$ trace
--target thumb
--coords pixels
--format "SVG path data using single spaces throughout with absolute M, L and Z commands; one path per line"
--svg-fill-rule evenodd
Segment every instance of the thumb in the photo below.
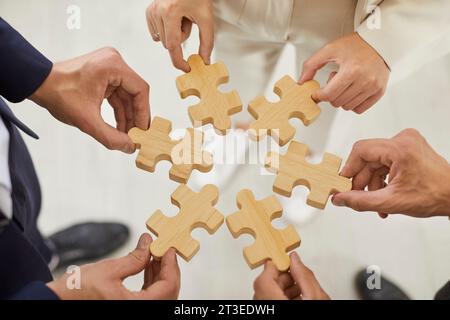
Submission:
M 151 235 L 147 234 L 142 234 L 135 249 L 126 256 L 115 260 L 115 264 L 117 264 L 118 275 L 122 280 L 130 276 L 138 273 L 145 269 L 145 267 L 149 264 L 151 255 L 150 252 L 149 247 L 152 241 Z
M 391 197 L 391 190 L 387 187 L 374 191 L 368 191 L 354 190 L 346 192 L 335 194 L 332 199 L 332 203 L 337 206 L 343 206 L 351 208 L 357 211 L 367 211 L 382 212 L 386 212 L 386 202 L 388 202 Z
M 309 58 L 303 64 L 302 72 L 299 80 L 299 84 L 302 84 L 307 81 L 314 79 L 316 72 L 319 70 L 329 62 L 331 61 L 331 49 L 326 46 L 320 49 Z
M 90 127 L 86 129 L 81 127 L 79 128 L 86 133 L 91 136 L 103 145 L 110 150 L 119 150 L 126 153 L 132 153 L 136 150 L 134 144 L 130 138 L 126 133 L 122 132 L 108 124 L 99 116 L 98 116 Z
M 292 277 L 298 285 L 303 296 L 309 296 L 314 292 L 317 287 L 320 287 L 320 285 L 315 277 L 313 272 L 307 267 L 303 263 L 296 252 L 290 254 L 291 259 L 290 272 Z

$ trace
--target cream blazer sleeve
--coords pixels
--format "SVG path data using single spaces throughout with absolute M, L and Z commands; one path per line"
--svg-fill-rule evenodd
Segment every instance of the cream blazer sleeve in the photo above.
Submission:
M 425 64 L 450 52 L 450 0 L 386 0 L 382 1 L 370 0 L 358 0 L 355 16 L 355 31 L 380 54 L 392 71 L 392 76 L 398 79 L 406 76 Z

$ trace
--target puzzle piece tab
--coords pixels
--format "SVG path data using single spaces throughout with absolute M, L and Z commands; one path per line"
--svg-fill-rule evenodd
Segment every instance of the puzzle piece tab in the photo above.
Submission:
M 254 138 L 258 140 L 268 134 L 272 136 L 278 143 L 282 147 L 294 137 L 296 130 L 288 121 L 292 118 L 298 118 L 307 126 L 315 120 L 319 115 L 321 111 L 319 107 L 310 96 L 321 87 L 317 81 L 312 80 L 300 85 L 294 81 L 291 77 L 286 75 L 275 83 L 274 92 L 280 97 L 280 101 L 275 103 L 269 102 L 264 96 L 259 96 L 250 102 L 248 108 L 249 112 L 256 120 L 250 126 L 249 132 Z
M 203 137 L 203 133 L 191 128 L 187 129 L 186 133 L 183 139 L 179 140 L 172 140 L 169 135 L 172 129 L 172 125 L 170 121 L 159 117 L 155 117 L 152 122 L 148 130 L 143 130 L 136 127 L 131 129 L 128 134 L 139 150 L 136 162 L 137 167 L 150 172 L 154 172 L 156 164 L 160 161 L 165 160 L 172 162 L 172 166 L 169 172 L 170 179 L 182 183 L 186 183 L 192 171 L 196 169 L 202 172 L 206 172 L 211 170 L 213 165 L 212 155 L 206 151 L 202 151 Z
M 230 80 L 226 66 L 221 62 L 210 65 L 205 65 L 200 55 L 191 55 L 188 60 L 191 70 L 190 72 L 177 78 L 176 83 L 180 95 L 183 99 L 192 95 L 199 97 L 201 101 L 196 105 L 189 107 L 188 111 L 191 120 L 194 126 L 199 126 L 211 123 L 218 132 L 222 134 L 226 134 L 226 130 L 231 127 L 230 115 L 240 112 L 242 109 L 242 104 L 239 96 L 237 92 L 223 93 L 219 91 L 217 87 L 221 84 L 227 83 Z
M 207 185 L 203 187 L 199 193 L 194 192 L 185 185 L 180 185 L 174 192 L 171 197 L 172 203 L 180 208 L 179 213 L 173 217 L 167 217 L 159 210 L 154 213 L 148 220 L 146 224 L 148 229 L 159 237 L 151 243 L 150 250 L 153 256 L 160 258 L 171 248 L 175 248 L 178 254 L 184 259 L 188 261 L 197 253 L 200 247 L 199 242 L 191 237 L 192 230 L 199 227 L 206 229 L 211 234 L 215 233 L 218 228 L 223 224 L 224 216 L 213 207 L 217 202 L 219 194 L 217 187 L 213 185 Z
M 279 271 L 285 271 L 289 269 L 290 263 L 290 259 L 286 252 L 290 251 L 299 246 L 301 241 L 299 236 L 292 224 L 282 230 L 275 229 L 270 222 L 274 219 L 282 216 L 282 208 L 275 196 L 273 195 L 259 201 L 256 200 L 253 194 L 250 190 L 244 189 L 239 192 L 237 196 L 237 205 L 240 210 L 230 215 L 226 219 L 227 226 L 235 239 L 243 233 L 251 234 L 255 238 L 255 242 L 244 249 L 244 256 L 251 269 L 255 268 L 263 264 L 266 260 L 271 259 Z
M 280 155 L 274 152 L 269 153 L 266 159 L 266 166 L 273 171 L 278 173 L 273 186 L 274 191 L 284 196 L 290 197 L 294 187 L 298 185 L 306 186 L 310 191 L 307 200 L 307 204 L 320 209 L 324 209 L 330 195 L 339 192 L 343 192 L 351 190 L 352 186 L 351 180 L 339 175 L 339 171 L 341 164 L 341 158 L 333 154 L 325 153 L 320 164 L 310 164 L 305 159 L 308 154 L 308 147 L 304 144 L 294 141 L 291 142 L 285 155 Z

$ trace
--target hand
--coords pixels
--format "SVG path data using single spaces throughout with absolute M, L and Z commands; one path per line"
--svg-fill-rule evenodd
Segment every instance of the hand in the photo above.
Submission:
M 335 205 L 346 206 L 358 211 L 374 211 L 379 213 L 381 217 L 385 217 L 389 214 L 400 213 L 415 217 L 424 217 L 450 215 L 450 165 L 445 159 L 436 153 L 422 136 L 415 129 L 407 129 L 390 139 L 374 139 L 358 141 L 354 146 L 346 163 L 340 174 L 352 179 L 352 191 L 337 194 L 333 196 L 332 200 Z M 384 181 L 389 174 L 388 182 Z
M 146 15 L 149 31 L 154 41 L 162 41 L 163 45 L 169 52 L 173 64 L 176 68 L 188 73 L 191 70 L 188 64 L 183 58 L 183 54 L 181 45 L 190 35 L 193 23 L 198 24 L 200 41 L 199 53 L 206 64 L 210 64 L 210 56 L 213 48 L 214 38 L 214 23 L 212 5 L 212 0 L 154 0 L 152 4 L 146 9 Z
M 283 273 L 279 272 L 271 261 L 267 261 L 261 274 L 254 282 L 254 299 L 259 300 L 329 300 L 330 298 L 327 294 L 321 287 L 311 270 L 306 267 L 301 261 L 298 255 L 295 252 L 290 255 L 291 260 L 290 271 Z
M 135 148 L 133 143 L 127 134 L 128 130 L 136 126 L 144 130 L 148 128 L 150 120 L 149 93 L 149 85 L 126 64 L 118 52 L 111 48 L 104 48 L 71 60 L 55 63 L 48 77 L 30 98 L 35 102 L 48 110 L 54 117 L 62 122 L 76 127 L 94 138 L 109 149 L 118 150 L 128 153 L 134 152 Z M 101 104 L 106 98 L 114 110 L 115 118 L 117 122 L 117 128 L 113 128 L 104 121 L 101 116 Z
M 62 299 L 69 299 L 73 300 L 84 299 L 144 299 L 148 300 L 171 299 L 177 299 L 180 286 L 180 271 L 177 262 L 175 250 L 171 249 L 165 254 L 160 262 L 151 259 L 149 247 L 152 240 L 151 236 L 147 234 L 143 234 L 140 238 L 136 249 L 124 257 L 116 259 L 104 260 L 97 263 L 82 266 L 80 271 L 81 281 L 81 289 L 68 289 L 66 284 L 67 278 L 71 275 L 66 275 L 55 281 L 48 283 L 47 286 L 51 289 Z M 133 292 L 125 288 L 122 283 L 125 278 L 137 274 L 145 269 L 144 276 L 144 283 L 141 291 Z
M 311 96 L 316 102 L 325 101 L 329 102 L 335 107 L 341 107 L 346 110 L 351 110 L 359 114 L 363 113 L 372 106 L 384 95 L 390 74 L 390 70 L 381 56 L 367 43 L 356 33 L 335 40 L 318 51 L 304 63 L 302 73 L 299 82 L 300 84 L 313 79 L 317 71 L 327 64 L 333 62 L 339 64 L 339 70 L 330 74 L 327 85 L 316 93 Z

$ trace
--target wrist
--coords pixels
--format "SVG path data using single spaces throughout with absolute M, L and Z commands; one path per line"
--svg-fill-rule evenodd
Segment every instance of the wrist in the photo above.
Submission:
M 62 71 L 58 63 L 55 63 L 46 79 L 43 82 L 36 90 L 28 99 L 45 108 L 59 97 L 59 86 L 67 83 L 67 78 Z
M 61 300 L 70 300 L 75 298 L 69 294 L 71 290 L 67 289 L 66 285 L 65 284 L 64 277 L 57 280 L 55 280 L 46 284 L 48 288 L 54 292 Z

